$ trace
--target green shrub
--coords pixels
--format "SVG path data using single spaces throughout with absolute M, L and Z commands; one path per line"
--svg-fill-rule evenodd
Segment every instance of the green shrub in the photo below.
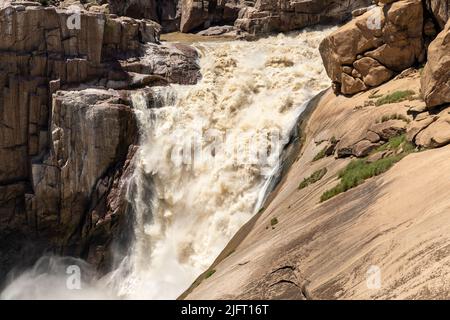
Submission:
M 371 163 L 366 162 L 364 159 L 353 160 L 344 170 L 340 172 L 339 177 L 341 180 L 337 186 L 325 192 L 321 197 L 322 202 L 327 200 L 339 194 L 347 191 L 361 184 L 366 180 L 372 177 L 377 176 L 389 170 L 396 162 L 400 161 L 403 156 L 399 155 L 381 159 Z
M 298 188 L 300 189 L 300 190 L 305 188 L 312 184 L 313 184 L 319 181 L 326 175 L 327 171 L 326 167 L 321 169 L 316 171 L 311 175 L 307 178 L 304 179 L 300 184 Z
M 278 224 L 278 220 L 275 216 L 274 218 L 272 218 L 270 223 L 272 227 Z
M 210 269 L 212 270 L 208 270 L 205 276 L 205 279 L 207 279 L 213 275 L 216 271 L 215 269 Z
M 394 150 L 398 149 L 401 146 L 403 148 L 403 152 L 409 153 L 413 151 L 415 149 L 414 145 L 407 141 L 406 140 L 406 136 L 404 134 L 390 138 L 388 142 L 379 147 L 373 151 L 373 153 L 380 152 L 378 151 Z
M 326 155 L 326 153 L 327 147 L 325 147 L 313 158 L 313 162 L 317 161 L 325 157 Z
M 339 194 L 347 191 L 363 183 L 368 179 L 379 175 L 387 171 L 396 163 L 409 154 L 415 151 L 414 145 L 406 141 L 405 135 L 400 135 L 390 139 L 387 143 L 381 146 L 374 151 L 374 153 L 388 150 L 393 151 L 393 155 L 372 162 L 368 162 L 367 159 L 359 159 L 351 161 L 339 174 L 340 181 L 338 185 L 322 194 L 321 198 L 321 202 L 325 201 Z M 395 151 L 399 152 L 401 149 L 401 152 L 395 155 Z
M 411 90 L 407 90 L 403 91 L 397 91 L 390 94 L 388 94 L 382 97 L 377 99 L 375 103 L 377 107 L 386 104 L 396 103 L 411 99 L 415 94 L 415 92 Z

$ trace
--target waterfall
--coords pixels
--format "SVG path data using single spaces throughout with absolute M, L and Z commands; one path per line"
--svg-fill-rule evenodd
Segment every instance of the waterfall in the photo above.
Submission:
M 310 30 L 302 32 L 265 38 L 254 42 L 237 41 L 201 43 L 195 44 L 201 55 L 200 63 L 203 79 L 195 86 L 174 85 L 152 88 L 154 97 L 151 102 L 138 92 L 131 97 L 140 129 L 140 147 L 135 158 L 136 167 L 127 196 L 134 215 L 134 239 L 127 256 L 116 270 L 90 285 L 113 293 L 107 295 L 128 299 L 175 299 L 189 287 L 196 277 L 206 270 L 237 231 L 261 208 L 281 166 L 280 157 L 299 116 L 308 100 L 329 85 L 318 50 L 319 43 L 330 30 Z M 27 288 L 38 277 L 42 290 L 53 290 L 51 286 L 44 286 L 45 275 L 29 273 L 12 283 L 1 297 L 27 297 Z
M 133 192 L 128 195 L 135 212 L 135 241 L 127 259 L 125 277 L 118 280 L 118 295 L 129 298 L 176 299 L 213 261 L 240 227 L 260 209 L 280 167 L 280 156 L 305 102 L 328 85 L 317 47 L 325 33 L 318 31 L 309 31 L 286 36 L 282 35 L 252 42 L 197 43 L 201 56 L 202 81 L 194 86 L 170 86 L 171 95 L 160 88 L 154 88 L 156 96 L 171 96 L 161 106 L 150 106 L 138 92 L 133 97 L 133 104 L 138 116 L 141 133 L 141 146 L 136 158 L 137 166 L 133 180 Z

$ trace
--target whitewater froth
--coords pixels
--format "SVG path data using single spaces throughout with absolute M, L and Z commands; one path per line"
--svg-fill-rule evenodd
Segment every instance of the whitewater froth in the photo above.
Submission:
M 289 36 L 282 35 L 253 42 L 201 43 L 197 48 L 202 52 L 201 67 L 203 78 L 199 84 L 191 87 L 172 86 L 177 98 L 161 108 L 149 108 L 141 95 L 134 96 L 134 105 L 141 117 L 142 145 L 137 156 L 137 167 L 135 175 L 137 191 L 129 199 L 135 206 L 137 223 L 136 240 L 128 261 L 129 274 L 119 287 L 119 294 L 131 298 L 173 299 L 183 292 L 201 272 L 208 267 L 239 228 L 259 209 L 261 196 L 268 179 L 279 167 L 279 157 L 305 101 L 329 85 L 317 49 L 324 32 L 312 31 Z M 262 150 L 268 151 L 263 160 L 257 153 Z M 200 157 L 194 156 L 199 148 L 202 152 Z

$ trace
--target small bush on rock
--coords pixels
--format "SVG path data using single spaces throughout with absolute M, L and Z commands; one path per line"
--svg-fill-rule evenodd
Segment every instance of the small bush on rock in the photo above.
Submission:
M 312 175 L 307 178 L 306 178 L 300 183 L 299 188 L 300 190 L 305 188 L 312 184 L 313 184 L 319 181 L 326 175 L 327 171 L 327 169 L 326 168 L 322 168 L 322 169 L 315 171 Z
M 380 98 L 375 102 L 376 106 L 379 106 L 387 104 L 396 103 L 408 100 L 411 100 L 415 94 L 415 92 L 411 90 L 407 90 L 405 91 L 397 91 L 390 94 L 388 94 Z
M 354 160 L 349 163 L 346 168 L 339 173 L 340 181 L 338 185 L 322 194 L 321 198 L 321 202 L 328 200 L 339 194 L 354 188 L 363 183 L 368 179 L 379 175 L 387 171 L 396 163 L 409 154 L 415 151 L 415 147 L 405 139 L 405 134 L 392 138 L 385 144 L 376 149 L 374 153 L 382 151 L 392 151 L 391 155 L 368 163 L 367 158 Z
M 326 154 L 327 147 L 324 148 L 317 154 L 316 155 L 313 159 L 313 162 L 317 161 L 321 159 L 325 158 Z
M 211 269 L 213 270 L 208 270 L 205 276 L 205 279 L 207 279 L 213 275 L 216 271 L 215 269 Z

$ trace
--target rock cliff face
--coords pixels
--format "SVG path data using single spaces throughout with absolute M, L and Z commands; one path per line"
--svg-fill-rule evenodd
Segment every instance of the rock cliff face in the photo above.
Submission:
M 115 13 L 121 15 L 139 19 L 144 18 L 159 22 L 163 27 L 165 32 L 170 32 L 179 30 L 180 26 L 181 13 L 180 8 L 181 2 L 178 0 L 126 0 L 128 1 L 120 0 L 110 0 L 108 1 L 110 13 Z
M 249 6 L 253 6 L 255 1 L 233 0 L 154 0 L 147 1 L 141 0 L 129 0 L 125 1 L 119 0 L 109 0 L 110 11 L 120 15 L 124 15 L 136 18 L 146 18 L 160 22 L 165 32 L 177 31 L 188 32 L 198 29 L 203 29 L 207 28 L 211 25 L 216 25 L 233 24 L 238 17 L 239 11 L 243 8 Z
M 136 20 L 125 17 L 119 18 L 100 13 L 44 7 L 35 2 L 3 3 L 0 7 L 0 71 L 0 160 L 3 164 L 0 173 L 0 263 L 2 276 L 18 260 L 25 264 L 39 256 L 45 250 L 84 257 L 100 266 L 113 234 L 112 229 L 117 228 L 126 209 L 124 176 L 130 166 L 137 137 L 137 130 L 128 92 L 113 89 L 134 89 L 153 84 L 180 83 L 195 83 L 199 77 L 196 52 L 182 45 L 162 46 L 158 44 L 160 26 L 150 20 Z M 28 251 L 25 244 L 35 243 Z
M 283 32 L 323 23 L 335 23 L 349 19 L 353 10 L 369 6 L 372 0 L 343 1 L 327 0 L 310 0 L 306 1 L 284 0 L 167 0 L 162 1 L 156 0 L 147 1 L 137 0 L 108 0 L 111 12 L 138 18 L 148 18 L 158 21 L 162 24 L 164 31 L 172 31 L 191 32 L 209 28 L 214 25 L 235 25 L 240 32 L 253 35 L 274 32 Z
M 253 34 L 257 34 L 271 32 L 284 32 L 322 23 L 338 23 L 349 19 L 353 10 L 366 7 L 371 4 L 371 0 L 345 1 L 323 0 L 296 1 L 288 0 L 279 0 L 273 1 L 264 0 L 257 1 L 254 7 L 250 7 L 245 9 L 240 12 L 239 18 L 236 22 L 236 26 L 240 29 Z
M 446 103 L 450 103 L 450 72 L 449 74 L 450 66 L 450 21 L 444 29 L 430 45 L 428 51 L 428 61 L 425 67 L 422 80 L 422 90 L 425 100 L 430 107 L 434 107 L 442 105 Z

